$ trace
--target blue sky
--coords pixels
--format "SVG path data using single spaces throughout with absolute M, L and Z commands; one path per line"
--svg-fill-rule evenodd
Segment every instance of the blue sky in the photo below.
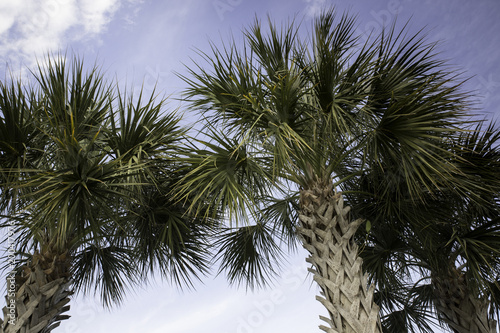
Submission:
M 310 26 L 312 17 L 323 7 L 333 5 L 358 15 L 359 31 L 365 33 L 397 20 L 400 26 L 410 19 L 410 32 L 424 27 L 430 41 L 441 41 L 438 47 L 442 57 L 464 72 L 463 77 L 470 77 L 465 88 L 477 91 L 477 108 L 491 119 L 498 119 L 500 99 L 500 1 L 496 0 L 296 0 L 172 0 L 168 1 L 124 0 L 0 0 L 0 78 L 4 78 L 8 72 L 25 75 L 25 68 L 32 66 L 48 52 L 66 51 L 84 56 L 91 64 L 97 59 L 110 77 L 135 88 L 144 85 L 145 90 L 152 90 L 156 82 L 158 91 L 172 97 L 169 108 L 183 107 L 177 100 L 184 85 L 173 73 L 185 73 L 184 64 L 192 64 L 190 58 L 196 58 L 196 49 L 209 50 L 209 39 L 218 44 L 232 35 L 239 39 L 241 30 L 253 21 L 255 17 L 264 18 L 269 13 L 275 21 L 283 21 L 296 15 L 306 32 Z M 318 332 L 318 315 L 324 312 L 320 304 L 314 299 L 317 289 L 306 272 L 305 253 L 300 251 L 290 257 L 275 285 L 264 290 L 250 293 L 228 286 L 223 277 L 208 278 L 193 291 L 180 291 L 160 281 L 129 294 L 123 306 L 105 311 L 92 296 L 78 297 L 73 301 L 71 313 L 73 317 L 55 331 L 76 333 L 83 332 L 176 332 L 261 333 L 282 332 L 293 333 Z M 187 114 L 186 123 L 191 121 Z

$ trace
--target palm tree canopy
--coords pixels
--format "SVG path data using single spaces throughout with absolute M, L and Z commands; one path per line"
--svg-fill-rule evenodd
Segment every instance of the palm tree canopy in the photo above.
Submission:
M 394 191 L 402 197 L 409 192 L 413 200 L 423 200 L 424 194 L 437 193 L 440 188 L 447 187 L 458 193 L 466 191 L 469 185 L 466 177 L 455 177 L 462 172 L 457 165 L 459 157 L 449 149 L 448 137 L 459 135 L 462 125 L 467 124 L 468 94 L 461 92 L 461 84 L 446 64 L 436 58 L 433 43 L 427 43 L 421 32 L 411 37 L 404 28 L 400 33 L 393 26 L 363 44 L 355 31 L 355 20 L 348 14 L 339 15 L 332 9 L 322 13 L 315 21 L 311 39 L 301 39 L 298 26 L 293 21 L 280 29 L 270 20 L 266 27 L 258 20 L 245 32 L 242 46 L 233 40 L 219 48 L 213 46 L 210 54 L 199 52 L 207 65 L 195 64 L 183 78 L 189 85 L 185 97 L 196 112 L 201 112 L 206 121 L 205 148 L 185 160 L 191 169 L 181 184 L 180 199 L 196 193 L 192 206 L 195 211 L 197 202 L 212 202 L 214 206 L 222 205 L 231 218 L 241 216 L 256 223 L 287 224 L 284 220 L 276 220 L 276 214 L 266 214 L 268 197 L 291 196 L 299 188 L 306 189 L 318 183 L 329 184 L 336 178 L 340 184 L 351 178 L 376 170 L 382 174 L 397 164 L 406 182 L 381 188 L 382 193 Z M 274 226 L 269 231 L 283 228 Z
M 145 273 L 158 272 L 180 286 L 190 285 L 192 279 L 206 272 L 209 264 L 207 236 L 211 226 L 204 220 L 187 215 L 184 207 L 171 199 L 172 188 L 181 175 L 181 165 L 177 157 L 186 149 L 186 130 L 179 125 L 180 117 L 176 112 L 166 112 L 164 99 L 139 93 L 123 93 L 114 82 L 106 82 L 97 65 L 87 70 L 83 62 L 76 57 L 67 62 L 64 57 L 48 57 L 33 73 L 33 81 L 29 84 L 13 81 L 0 84 L 0 180 L 1 208 L 4 213 L 2 227 L 15 226 L 18 252 L 24 262 L 37 252 L 53 251 L 67 254 L 71 259 L 71 277 L 75 291 L 99 291 L 105 305 L 121 301 L 128 286 L 145 281 Z
M 377 298 L 388 320 L 395 322 L 406 315 L 406 322 L 419 323 L 412 313 L 425 312 L 423 318 L 431 316 L 441 318 L 434 305 L 440 300 L 435 295 L 436 281 L 445 281 L 452 286 L 453 280 L 462 281 L 467 290 L 461 290 L 460 293 L 469 293 L 474 299 L 487 299 L 491 318 L 498 318 L 498 278 L 500 271 L 498 263 L 500 257 L 499 244 L 499 181 L 497 176 L 500 165 L 499 144 L 500 132 L 493 123 L 487 126 L 480 124 L 454 138 L 455 151 L 461 158 L 460 168 L 470 181 L 476 183 L 475 193 L 459 195 L 445 188 L 424 203 L 415 203 L 407 196 L 406 200 L 399 200 L 397 214 L 387 214 L 395 210 L 396 198 L 380 196 L 378 190 L 387 183 L 401 182 L 405 179 L 397 176 L 398 167 L 391 170 L 395 173 L 366 175 L 362 181 L 352 181 L 349 185 L 365 195 L 354 194 L 348 196 L 356 214 L 370 219 L 373 225 L 369 232 L 362 230 L 359 236 L 365 245 L 362 254 L 365 268 L 378 288 Z M 416 326 L 424 332 L 425 325 L 420 323 Z

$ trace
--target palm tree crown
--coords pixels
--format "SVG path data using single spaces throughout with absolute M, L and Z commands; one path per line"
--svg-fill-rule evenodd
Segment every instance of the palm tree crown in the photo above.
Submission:
M 393 26 L 361 45 L 355 31 L 355 20 L 346 13 L 339 18 L 332 8 L 323 12 L 314 22 L 311 39 L 301 40 L 298 27 L 292 22 L 280 30 L 272 21 L 265 28 L 258 19 L 245 33 L 243 46 L 233 40 L 219 48 L 213 45 L 211 54 L 200 53 L 207 65 L 195 64 L 183 78 L 189 85 L 185 96 L 196 112 L 201 112 L 206 121 L 205 148 L 184 159 L 191 169 L 180 182 L 180 199 L 195 196 L 190 209 L 197 212 L 197 203 L 208 204 L 227 212 L 228 220 L 247 221 L 238 232 L 229 232 L 224 244 L 228 253 L 220 257 L 232 280 L 260 284 L 275 267 L 280 256 L 279 241 L 292 242 L 299 237 L 310 254 L 311 271 L 322 290 L 320 300 L 330 312 L 330 318 L 324 318 L 330 327 L 321 326 L 326 331 L 358 332 L 364 324 L 372 333 L 382 330 L 375 317 L 379 308 L 372 306 L 373 288 L 367 289 L 366 277 L 361 269 L 355 234 L 368 216 L 355 212 L 349 212 L 336 188 L 343 189 L 345 194 L 359 190 L 358 182 L 368 181 L 376 175 L 396 174 L 402 182 L 377 182 L 377 196 L 387 200 L 376 216 L 392 216 L 399 214 L 406 201 L 422 205 L 446 191 L 456 196 L 466 196 L 474 202 L 480 202 L 480 195 L 473 191 L 477 185 L 462 167 L 465 159 L 458 154 L 454 141 L 468 124 L 469 95 L 463 92 L 456 75 L 435 55 L 435 44 L 427 43 L 421 33 L 411 36 Z M 365 223 L 367 231 L 379 220 L 374 219 Z M 405 223 L 423 223 L 420 218 Z M 272 246 L 261 246 L 266 238 Z
M 144 282 L 146 273 L 160 272 L 162 276 L 180 285 L 190 284 L 191 278 L 207 272 L 208 262 L 206 238 L 210 226 L 200 219 L 186 215 L 184 207 L 171 199 L 171 189 L 181 175 L 178 157 L 186 148 L 185 130 L 179 126 L 180 119 L 176 113 L 164 113 L 164 100 L 138 94 L 128 96 L 112 83 L 106 82 L 96 66 L 86 71 L 83 62 L 76 58 L 68 64 L 64 58 L 50 57 L 33 72 L 34 81 L 30 86 L 17 81 L 0 85 L 0 179 L 1 209 L 5 212 L 2 227 L 14 227 L 16 238 L 15 248 L 19 260 L 16 269 L 16 315 L 19 322 L 14 326 L 5 319 L 1 332 L 12 332 L 21 326 L 32 332 L 49 332 L 63 320 L 71 292 L 100 292 L 103 303 L 108 306 L 121 301 L 128 286 Z
M 377 188 L 386 182 L 404 181 L 403 177 L 394 180 L 394 175 L 375 174 L 361 182 L 350 184 L 371 195 L 351 195 L 350 199 L 359 214 L 370 217 L 374 225 L 369 235 L 361 237 L 368 240 L 362 253 L 365 266 L 379 290 L 376 296 L 384 311 L 389 326 L 396 327 L 398 322 L 409 322 L 408 317 L 421 318 L 417 326 L 423 331 L 433 331 L 426 319 L 433 315 L 454 332 L 498 332 L 494 317 L 498 318 L 498 268 L 500 234 L 498 229 L 499 203 L 498 173 L 500 165 L 499 144 L 500 132 L 491 124 L 486 128 L 479 124 L 454 139 L 461 162 L 460 168 L 476 185 L 474 192 L 468 195 L 459 195 L 445 189 L 440 193 L 428 198 L 425 204 L 417 204 L 408 199 L 398 201 L 402 208 L 397 215 L 385 214 L 381 208 L 392 205 L 394 200 L 377 195 Z

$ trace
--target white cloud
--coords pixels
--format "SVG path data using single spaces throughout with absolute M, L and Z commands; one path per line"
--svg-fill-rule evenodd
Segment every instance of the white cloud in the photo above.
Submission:
M 98 33 L 108 24 L 112 17 L 114 13 L 118 8 L 120 4 L 118 0 L 81 0 L 80 3 L 81 15 L 81 19 L 85 30 L 90 33 Z
M 2 68 L 7 62 L 15 68 L 22 63 L 29 66 L 33 64 L 36 58 L 48 53 L 63 50 L 72 42 L 90 38 L 98 38 L 101 33 L 105 31 L 119 9 L 122 2 L 126 2 L 128 6 L 139 6 L 143 2 L 139 0 L 44 0 L 40 1 L 32 0 L 22 0 L 18 1 L 0 0 L 0 59 Z
M 143 4 L 145 0 L 128 0 L 128 7 L 133 7 L 132 11 L 128 11 L 123 17 L 123 20 L 129 25 L 134 25 L 135 23 L 134 19 L 137 16 L 141 9 L 141 5 Z
M 0 2 L 0 36 L 9 29 L 11 28 L 15 21 L 15 17 L 19 15 L 17 14 L 22 11 L 22 7 L 23 1 L 14 2 L 5 0 Z
M 325 8 L 326 0 L 305 0 L 306 4 L 307 2 L 308 4 L 305 11 L 307 17 L 311 18 L 315 17 Z

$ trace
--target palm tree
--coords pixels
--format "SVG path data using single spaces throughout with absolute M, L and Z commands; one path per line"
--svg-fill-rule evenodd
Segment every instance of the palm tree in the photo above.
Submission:
M 177 181 L 179 165 L 177 155 L 183 152 L 185 132 L 179 125 L 179 117 L 174 113 L 164 113 L 164 100 L 156 100 L 154 93 L 148 98 L 141 93 L 128 96 L 112 83 L 107 83 L 96 66 L 86 71 L 83 62 L 74 58 L 68 66 L 64 57 L 50 57 L 32 73 L 34 81 L 30 84 L 13 81 L 0 84 L 0 187 L 3 226 L 9 237 L 9 254 L 7 300 L 0 332 L 51 332 L 64 318 L 73 292 L 99 292 L 106 307 L 121 301 L 127 288 L 144 281 L 144 273 L 158 272 L 183 286 L 205 271 L 208 263 L 206 237 L 209 226 L 200 220 L 186 215 L 183 207 L 169 199 L 172 186 Z
M 201 140 L 207 146 L 184 159 L 190 169 L 179 185 L 178 199 L 191 198 L 190 212 L 200 214 L 197 202 L 225 211 L 227 221 L 247 222 L 237 230 L 224 233 L 219 244 L 226 247 L 219 254 L 222 268 L 233 282 L 247 281 L 250 287 L 263 283 L 275 269 L 280 256 L 279 242 L 299 238 L 311 255 L 306 259 L 312 266 L 310 270 L 323 293 L 317 298 L 329 312 L 329 318 L 322 317 L 328 326 L 319 326 L 326 332 L 382 332 L 378 306 L 374 301 L 374 285 L 368 285 L 355 235 L 361 225 L 371 228 L 369 223 L 350 211 L 337 187 L 344 188 L 349 180 L 375 170 L 383 173 L 386 165 L 399 165 L 406 186 L 393 189 L 401 200 L 409 195 L 412 201 L 423 202 L 426 196 L 436 194 L 443 188 L 458 194 L 465 193 L 468 183 L 457 165 L 457 157 L 449 148 L 449 138 L 456 135 L 467 121 L 464 117 L 469 106 L 467 94 L 461 92 L 461 84 L 452 72 L 447 71 L 445 63 L 436 59 L 433 44 L 427 44 L 421 34 L 407 36 L 404 28 L 399 34 L 394 26 L 363 44 L 355 32 L 355 20 L 346 13 L 337 21 L 334 9 L 323 12 L 315 21 L 311 40 L 300 40 L 298 28 L 292 21 L 281 30 L 271 22 L 264 29 L 258 19 L 245 33 L 243 46 L 234 40 L 220 48 L 212 46 L 212 54 L 199 53 L 207 68 L 198 62 L 183 79 L 189 84 L 185 97 L 207 122 Z M 295 225 L 291 213 L 299 218 Z
M 453 332 L 497 332 L 496 318 L 499 314 L 499 261 L 500 255 L 499 204 L 500 182 L 497 175 L 500 170 L 500 154 L 499 147 L 500 131 L 492 124 L 484 129 L 481 123 L 469 131 L 461 133 L 454 141 L 461 163 L 460 168 L 475 185 L 474 193 L 459 196 L 447 190 L 428 199 L 424 206 L 399 199 L 399 205 L 406 205 L 399 214 L 384 214 L 382 207 L 389 211 L 393 201 L 377 195 L 391 181 L 387 175 L 377 174 L 367 175 L 363 181 L 351 186 L 358 186 L 358 190 L 372 195 L 352 195 L 350 200 L 358 213 L 378 221 L 367 236 L 370 240 L 361 254 L 372 281 L 377 285 L 379 301 L 385 311 L 387 324 L 390 332 L 404 332 L 400 323 L 417 323 L 421 329 L 425 326 L 424 318 L 430 316 L 431 309 L 438 319 Z M 403 177 L 398 177 L 398 166 L 391 168 L 392 181 L 404 181 Z M 421 228 L 408 228 L 420 224 Z M 403 223 L 411 219 L 415 223 Z

